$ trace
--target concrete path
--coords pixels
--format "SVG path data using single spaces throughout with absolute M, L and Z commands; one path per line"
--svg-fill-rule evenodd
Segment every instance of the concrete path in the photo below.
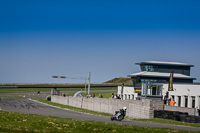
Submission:
M 0 109 L 3 110 L 13 112 L 19 112 L 24 113 L 41 115 L 48 116 L 52 116 L 64 118 L 69 118 L 79 120 L 83 120 L 98 121 L 108 123 L 112 123 L 129 125 L 140 126 L 148 127 L 165 128 L 175 129 L 179 130 L 194 131 L 200 131 L 200 128 L 194 127 L 189 127 L 179 126 L 164 124 L 148 123 L 144 122 L 132 121 L 124 120 L 120 122 L 116 121 L 111 121 L 110 118 L 106 117 L 99 116 L 81 113 L 68 110 L 66 110 L 54 107 L 40 103 L 26 99 L 20 99 L 6 98 L 2 98 L 0 102 Z

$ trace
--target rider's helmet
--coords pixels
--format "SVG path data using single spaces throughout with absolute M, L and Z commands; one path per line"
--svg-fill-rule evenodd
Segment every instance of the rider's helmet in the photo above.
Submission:
M 123 107 L 123 109 L 125 112 L 127 108 L 125 107 Z

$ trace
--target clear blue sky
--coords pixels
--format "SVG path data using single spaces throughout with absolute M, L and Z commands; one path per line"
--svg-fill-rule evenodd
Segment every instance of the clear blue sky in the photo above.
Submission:
M 160 0 L 136 0 L 79 0 L 27 0 L 0 0 L 0 83 L 80 83 L 85 81 L 54 79 L 51 78 L 52 75 L 62 75 L 78 77 L 88 76 L 88 72 L 92 72 L 92 83 L 100 83 L 116 77 L 127 77 L 128 74 L 139 72 L 140 68 L 135 63 L 142 61 L 160 61 L 181 62 L 195 65 L 191 72 L 191 76 L 196 77 L 198 82 L 200 81 L 200 15 L 200 0 L 168 0 L 164 1 Z

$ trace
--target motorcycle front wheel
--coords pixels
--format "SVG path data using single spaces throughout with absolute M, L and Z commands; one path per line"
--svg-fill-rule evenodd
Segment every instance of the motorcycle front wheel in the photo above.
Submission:
M 111 121 L 115 120 L 114 119 L 113 115 L 111 118 Z

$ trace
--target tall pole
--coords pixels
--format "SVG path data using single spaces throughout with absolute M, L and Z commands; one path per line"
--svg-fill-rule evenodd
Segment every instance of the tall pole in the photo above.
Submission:
M 91 76 L 91 72 L 89 72 L 89 76 L 88 81 L 89 81 L 88 86 L 88 96 L 90 93 L 90 84 Z
M 85 78 L 85 95 L 86 93 L 86 82 L 87 78 Z

